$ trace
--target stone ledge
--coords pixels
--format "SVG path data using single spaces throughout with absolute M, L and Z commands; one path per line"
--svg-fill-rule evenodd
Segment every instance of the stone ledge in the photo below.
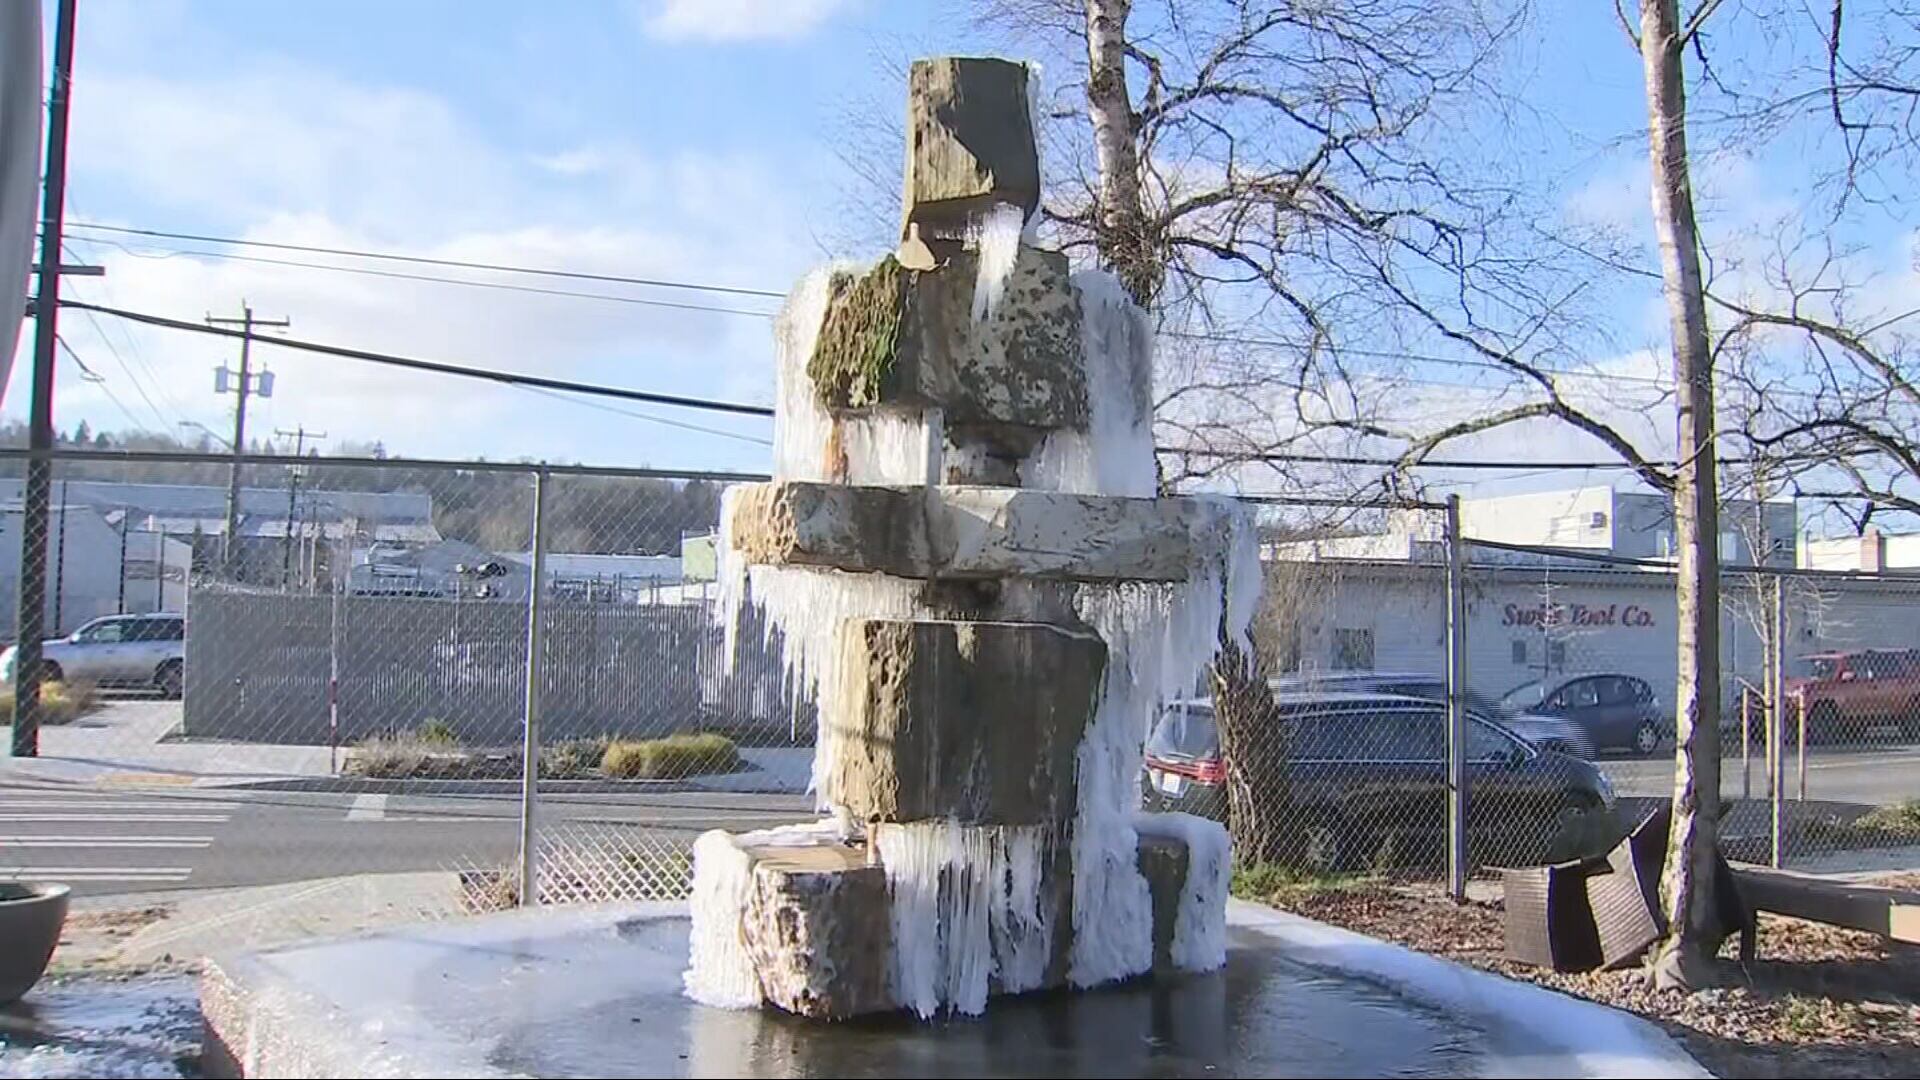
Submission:
M 1197 564 L 1226 551 L 1229 511 L 1205 500 L 1182 497 L 1149 499 L 979 486 L 901 487 L 853 487 L 805 481 L 777 481 L 746 486 L 731 504 L 728 528 L 734 547 L 752 564 L 814 566 L 919 579 L 1028 577 L 1084 581 L 1185 581 Z

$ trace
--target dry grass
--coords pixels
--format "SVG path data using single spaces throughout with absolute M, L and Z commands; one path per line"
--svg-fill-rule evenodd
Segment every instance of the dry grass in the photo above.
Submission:
M 540 776 L 549 779 L 573 779 L 591 776 L 599 769 L 607 751 L 609 739 L 602 737 L 568 740 L 544 747 L 540 751 Z
M 601 761 L 602 772 L 609 778 L 634 779 L 675 779 L 698 775 L 729 772 L 738 768 L 739 758 L 735 744 L 725 736 L 713 733 L 682 733 L 662 738 L 636 741 L 614 740 L 608 743 Z
M 95 709 L 98 703 L 98 694 L 93 684 L 84 681 L 66 682 L 55 681 L 43 684 L 41 692 L 41 723 L 47 725 L 66 724 Z M 0 691 L 0 718 L 10 717 L 14 706 L 14 696 L 10 687 Z
M 1718 1076 L 1841 1077 L 1909 1075 L 1920 1049 L 1920 948 L 1888 942 L 1873 935 L 1762 914 L 1757 960 L 1744 968 L 1732 958 L 1733 945 L 1724 953 L 1721 986 L 1694 994 L 1655 991 L 1640 970 L 1562 974 L 1521 965 L 1505 958 L 1502 913 L 1499 901 L 1454 904 L 1436 887 L 1377 883 L 1316 891 L 1281 889 L 1261 897 L 1275 906 L 1463 963 L 1637 1013 L 1661 1025 Z

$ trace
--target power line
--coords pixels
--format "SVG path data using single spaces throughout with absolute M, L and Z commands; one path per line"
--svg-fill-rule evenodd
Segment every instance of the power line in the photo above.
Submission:
M 675 428 L 702 433 L 768 447 L 773 445 L 772 440 L 685 422 L 622 408 L 598 401 L 580 398 L 534 387 L 518 387 L 520 389 L 568 403 Z
M 91 223 L 74 222 L 66 227 L 200 243 L 210 243 L 449 267 L 685 290 L 784 299 L 785 292 L 730 286 L 702 284 L 675 280 L 636 277 L 400 254 L 394 253 L 186 233 Z
M 195 256 L 286 267 L 311 269 L 385 278 L 416 281 L 542 295 L 605 301 L 652 307 L 766 318 L 771 318 L 773 313 L 753 310 L 569 290 L 394 271 L 193 249 L 163 249 L 165 253 L 141 252 L 116 242 L 92 240 L 90 242 L 114 247 L 131 256 L 146 259 L 166 259 L 181 256 Z
M 770 407 L 591 384 L 521 373 L 471 367 L 283 337 L 259 340 L 277 347 L 408 369 L 490 381 L 507 385 L 529 387 L 640 402 L 750 416 L 771 417 L 774 410 Z M 242 331 L 62 298 L 59 306 L 93 311 L 153 326 L 238 339 L 246 336 Z

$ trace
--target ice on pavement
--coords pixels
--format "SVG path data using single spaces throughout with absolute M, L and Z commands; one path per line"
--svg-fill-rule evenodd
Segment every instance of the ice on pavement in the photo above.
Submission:
M 21 1001 L 0 1009 L 0 1077 L 57 1078 L 106 1077 L 145 1078 L 176 1078 L 189 1075 L 180 1066 L 198 1057 L 202 1028 L 194 981 L 183 975 L 126 980 L 80 979 L 43 984 Z

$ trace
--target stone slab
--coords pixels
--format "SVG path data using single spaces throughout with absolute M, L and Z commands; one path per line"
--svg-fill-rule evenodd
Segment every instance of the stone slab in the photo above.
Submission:
M 824 773 L 824 799 L 862 821 L 899 822 L 949 818 L 964 825 L 1064 825 L 1076 811 L 1076 754 L 1092 716 L 1107 657 L 1105 644 L 1095 634 L 1039 623 L 944 621 L 850 620 L 842 626 L 835 700 L 846 713 L 825 718 L 835 730 L 820 752 L 832 754 Z
M 979 486 L 901 487 L 855 487 L 800 481 L 748 485 L 731 505 L 730 534 L 735 547 L 752 564 L 817 566 L 922 579 L 1026 577 L 1083 581 L 1185 581 L 1201 560 L 1222 556 L 1229 538 L 1229 510 L 1205 500 L 1177 497 L 1146 499 Z
M 949 235 L 964 228 L 966 220 L 997 203 L 1017 204 L 1030 214 L 1037 208 L 1040 196 L 1040 173 L 1030 106 L 1028 70 L 1024 64 L 996 58 L 944 57 L 913 61 L 908 75 L 907 142 L 904 200 L 904 221 L 919 224 L 923 232 Z
M 868 863 L 865 849 L 833 843 L 808 846 L 742 846 L 752 863 L 753 884 L 741 917 L 744 942 L 758 972 L 766 1001 L 788 1012 L 815 1019 L 836 1019 L 893 1008 L 888 988 L 888 962 L 891 952 L 887 881 L 881 867 Z
M 1085 429 L 1089 418 L 1078 299 L 1064 254 L 1020 246 L 1005 279 L 998 304 L 982 317 L 975 314 L 976 291 L 981 287 L 979 254 L 957 250 L 933 270 L 905 269 L 889 256 L 863 275 L 838 275 L 806 370 L 822 403 L 835 412 L 884 407 L 942 410 L 947 426 L 972 438 L 997 441 L 1022 454 L 1049 428 Z

